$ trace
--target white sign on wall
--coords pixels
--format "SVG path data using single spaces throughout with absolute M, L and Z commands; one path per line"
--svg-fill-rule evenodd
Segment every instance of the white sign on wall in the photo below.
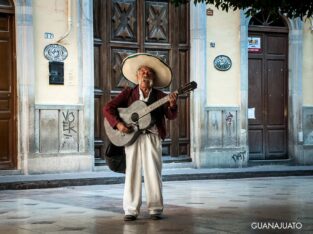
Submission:
M 255 108 L 248 108 L 248 119 L 255 119 Z
M 248 51 L 251 52 L 261 52 L 261 38 L 259 37 L 248 37 Z

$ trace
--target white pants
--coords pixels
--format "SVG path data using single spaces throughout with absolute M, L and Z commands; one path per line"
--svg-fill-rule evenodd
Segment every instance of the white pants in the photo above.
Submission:
M 125 147 L 126 157 L 126 169 L 124 193 L 123 206 L 125 215 L 133 215 L 137 216 L 139 214 L 142 201 L 142 180 L 141 169 L 143 169 L 145 190 L 146 194 L 146 200 L 149 214 L 161 214 L 163 210 L 162 183 L 162 178 L 161 174 L 162 166 L 162 154 L 161 141 L 158 135 L 149 133 L 151 134 L 141 134 L 133 144 Z

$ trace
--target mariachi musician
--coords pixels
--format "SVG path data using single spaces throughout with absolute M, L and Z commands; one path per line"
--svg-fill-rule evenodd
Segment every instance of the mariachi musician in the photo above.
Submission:
M 165 118 L 172 120 L 177 117 L 177 93 L 168 94 L 169 101 L 158 108 L 151 113 L 152 119 L 152 123 L 146 130 L 142 131 L 136 140 L 132 144 L 125 146 L 126 160 L 125 185 L 124 189 L 123 206 L 125 214 L 124 221 L 131 221 L 136 220 L 139 214 L 142 201 L 141 186 L 141 170 L 143 170 L 145 188 L 148 211 L 152 220 L 162 219 L 163 206 L 162 185 L 162 177 L 161 173 L 162 165 L 162 148 L 161 139 L 164 139 L 166 135 Z M 103 110 L 106 119 L 112 127 L 125 134 L 132 132 L 132 127 L 125 124 L 119 116 L 117 108 L 124 107 L 128 107 L 134 102 L 138 100 L 144 101 L 148 105 L 166 96 L 166 94 L 156 88 L 163 88 L 169 86 L 172 80 L 172 73 L 170 67 L 160 59 L 152 55 L 145 53 L 137 53 L 129 56 L 124 59 L 122 65 L 122 74 L 129 80 L 137 85 L 133 88 L 127 87 L 116 97 L 106 104 Z

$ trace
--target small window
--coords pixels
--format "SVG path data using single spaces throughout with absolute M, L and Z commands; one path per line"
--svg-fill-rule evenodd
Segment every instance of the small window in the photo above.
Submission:
M 259 13 L 252 17 L 249 23 L 250 26 L 264 26 L 283 27 L 287 27 L 286 23 L 285 22 L 281 16 L 278 13 L 276 14 L 265 12 L 259 12 Z

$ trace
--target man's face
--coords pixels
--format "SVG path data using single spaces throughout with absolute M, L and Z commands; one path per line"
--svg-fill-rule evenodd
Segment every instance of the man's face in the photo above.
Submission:
M 153 70 L 149 67 L 145 66 L 143 66 L 138 70 L 137 77 L 140 88 L 146 89 L 147 88 L 152 88 L 153 84 L 154 74 Z

